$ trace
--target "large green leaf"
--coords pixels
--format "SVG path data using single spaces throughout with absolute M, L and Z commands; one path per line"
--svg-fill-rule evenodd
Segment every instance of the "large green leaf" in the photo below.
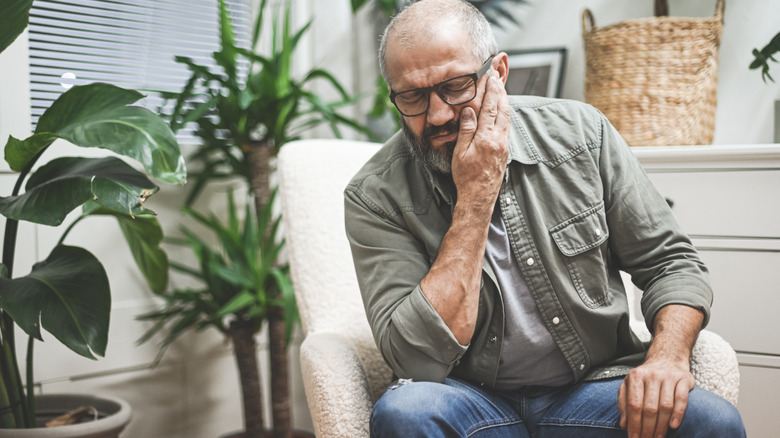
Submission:
M 11 168 L 20 171 L 38 151 L 52 143 L 56 138 L 62 138 L 78 146 L 103 148 L 137 160 L 153 176 L 167 183 L 184 183 L 186 179 L 186 169 L 178 144 L 170 128 L 159 116 L 144 108 L 129 106 L 143 97 L 141 93 L 102 83 L 96 83 L 74 87 L 61 95 L 41 116 L 34 135 L 22 141 L 14 139 L 7 144 L 5 154 Z
M 4 51 L 24 30 L 27 27 L 29 19 L 29 11 L 32 4 L 32 0 L 7 0 L 2 2 L 2 13 L 0 13 L 0 52 Z
M 145 199 L 157 191 L 158 187 L 143 174 L 116 157 L 96 158 L 85 158 L 65 157 L 53 160 L 39 169 L 28 181 L 25 193 L 18 196 L 0 197 L 0 213 L 9 218 L 56 226 L 61 223 L 69 212 L 88 201 L 92 200 L 106 208 L 133 216 L 152 213 L 142 205 Z
M 26 333 L 41 340 L 41 326 L 70 349 L 85 357 L 94 359 L 94 354 L 104 357 L 107 344 L 111 303 L 110 288 L 106 272 L 96 257 L 83 248 L 59 245 L 55 248 L 47 259 L 34 265 L 30 275 L 12 280 L 0 278 L 0 305 Z
M 116 217 L 137 265 L 153 292 L 160 293 L 167 287 L 168 279 L 168 258 L 166 253 L 160 246 L 163 239 L 162 227 L 156 217 L 150 215 L 132 216 L 119 212 L 106 209 L 94 202 L 88 202 L 84 207 L 84 215 L 106 215 Z

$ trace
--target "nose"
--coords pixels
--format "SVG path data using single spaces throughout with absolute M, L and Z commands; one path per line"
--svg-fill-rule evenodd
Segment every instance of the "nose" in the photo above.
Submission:
M 435 91 L 431 91 L 429 97 L 429 107 L 427 113 L 427 120 L 430 125 L 436 126 L 440 126 L 451 120 L 457 115 L 454 107 L 446 103 Z

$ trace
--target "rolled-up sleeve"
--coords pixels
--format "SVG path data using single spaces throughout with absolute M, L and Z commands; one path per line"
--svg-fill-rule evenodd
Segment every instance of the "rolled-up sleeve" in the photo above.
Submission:
M 356 273 L 366 312 L 376 343 L 385 360 L 398 377 L 427 381 L 442 382 L 468 348 L 460 344 L 424 295 L 419 284 L 430 268 L 429 256 L 424 247 L 410 231 L 371 201 L 355 187 L 348 187 L 345 193 L 345 221 L 347 236 L 351 247 Z
M 680 228 L 671 209 L 662 195 L 656 190 L 641 165 L 612 125 L 599 113 L 599 122 L 601 126 L 601 144 L 599 161 L 604 189 L 607 218 L 611 236 L 610 249 L 623 270 L 632 275 L 632 280 L 644 292 L 641 304 L 643 314 L 651 331 L 655 315 L 662 307 L 672 304 L 682 304 L 698 309 L 704 313 L 704 326 L 709 320 L 713 295 L 709 280 L 708 271 L 690 240 Z

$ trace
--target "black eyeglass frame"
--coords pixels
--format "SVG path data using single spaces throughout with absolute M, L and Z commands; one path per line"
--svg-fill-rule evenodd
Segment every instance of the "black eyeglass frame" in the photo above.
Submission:
M 463 75 L 451 78 L 430 87 L 413 89 L 400 92 L 391 91 L 389 96 L 391 101 L 401 114 L 406 117 L 415 117 L 423 114 L 428 111 L 430 104 L 430 92 L 435 91 L 440 98 L 446 103 L 451 106 L 464 104 L 469 102 L 475 98 L 477 94 L 477 89 L 476 85 L 479 79 L 487 72 L 491 65 L 495 55 L 491 55 L 475 73 Z M 472 97 L 462 102 L 454 103 L 448 102 L 446 97 L 441 93 L 441 87 L 452 81 L 459 80 L 467 77 L 472 79 L 474 84 L 474 93 Z M 424 109 L 421 112 L 413 114 L 405 114 L 398 106 L 395 98 L 399 95 L 413 92 L 423 92 L 426 102 Z

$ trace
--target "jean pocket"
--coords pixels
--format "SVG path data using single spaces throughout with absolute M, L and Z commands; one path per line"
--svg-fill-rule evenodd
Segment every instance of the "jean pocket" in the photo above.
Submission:
M 581 212 L 552 227 L 549 231 L 563 257 L 567 269 L 575 289 L 585 305 L 592 308 L 599 307 L 607 302 L 608 294 L 608 276 L 607 265 L 608 251 L 606 243 L 609 237 L 603 201 L 596 205 Z

